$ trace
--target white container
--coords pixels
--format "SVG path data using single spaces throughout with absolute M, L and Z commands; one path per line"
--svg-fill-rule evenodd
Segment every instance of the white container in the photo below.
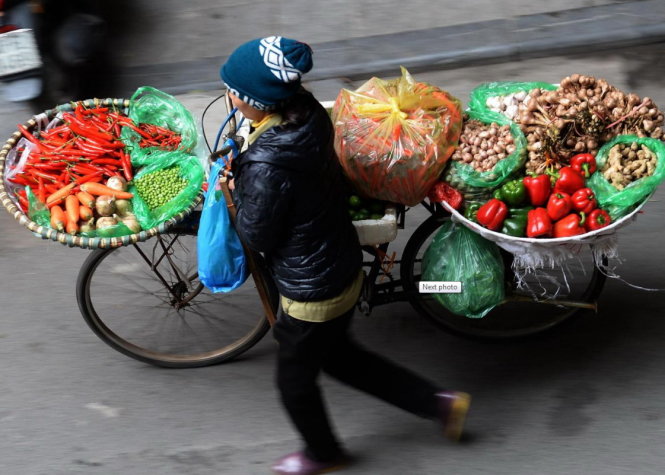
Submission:
M 396 238 L 398 229 L 397 224 L 397 213 L 396 208 L 392 206 L 386 207 L 384 216 L 380 219 L 371 219 L 352 221 L 357 231 L 361 245 L 376 245 L 392 241 Z

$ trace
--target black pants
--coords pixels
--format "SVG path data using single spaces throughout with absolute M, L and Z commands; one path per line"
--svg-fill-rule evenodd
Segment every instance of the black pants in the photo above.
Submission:
M 341 452 L 340 445 L 335 436 L 329 420 L 317 380 L 320 370 L 347 384 L 421 417 L 433 418 L 436 414 L 436 405 L 434 395 L 440 389 L 417 375 L 359 346 L 351 337 L 349 329 L 354 309 L 343 315 L 325 323 L 312 323 L 299 320 L 282 313 L 274 327 L 274 335 L 279 344 L 277 367 L 277 383 L 283 403 L 292 421 L 304 440 L 308 456 L 320 461 L 335 459 Z

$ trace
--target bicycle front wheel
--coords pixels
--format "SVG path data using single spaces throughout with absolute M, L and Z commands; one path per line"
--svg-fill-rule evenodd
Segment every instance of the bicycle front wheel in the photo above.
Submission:
M 224 362 L 236 357 L 256 344 L 265 334 L 269 327 L 255 284 L 251 276 L 242 286 L 228 293 L 212 293 L 200 283 L 197 277 L 196 236 L 191 234 L 165 233 L 135 245 L 93 251 L 85 261 L 79 274 L 77 285 L 77 299 L 82 316 L 93 331 L 106 343 L 123 354 L 144 362 L 163 367 L 182 368 L 205 366 Z M 278 292 L 264 265 L 259 261 L 260 270 L 267 284 L 270 303 L 275 311 L 278 304 Z
M 517 276 L 512 269 L 512 255 L 504 251 L 506 299 L 482 318 L 471 318 L 451 313 L 430 294 L 417 292 L 422 273 L 421 266 L 422 258 L 436 232 L 448 217 L 431 216 L 416 229 L 405 246 L 400 269 L 400 277 L 410 302 L 415 309 L 436 326 L 457 335 L 476 339 L 495 340 L 520 338 L 549 331 L 578 315 L 582 309 L 594 306 L 607 277 L 600 269 L 606 262 L 597 263 L 589 249 L 569 261 L 562 267 L 540 269 L 536 272 Z

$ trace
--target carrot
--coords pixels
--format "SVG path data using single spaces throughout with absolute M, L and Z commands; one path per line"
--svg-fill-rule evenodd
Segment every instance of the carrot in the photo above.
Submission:
M 46 205 L 50 204 L 55 201 L 62 199 L 69 195 L 71 191 L 77 183 L 71 183 L 61 188 L 57 191 L 49 195 L 46 199 Z
M 117 190 L 109 187 L 100 183 L 88 182 L 81 185 L 81 190 L 89 193 L 96 196 L 100 196 L 107 195 L 115 197 L 117 199 L 131 199 L 133 196 L 133 194 L 129 192 Z
M 84 191 L 79 191 L 76 195 L 80 202 L 80 204 L 89 208 L 93 208 L 95 203 L 95 199 L 91 194 Z
M 66 232 L 69 234 L 76 234 L 78 231 L 78 221 L 73 221 L 67 220 L 66 228 Z
M 54 206 L 64 206 L 64 198 L 60 198 L 47 204 L 46 206 L 50 209 Z
M 79 219 L 80 215 L 80 203 L 78 199 L 75 195 L 69 195 L 65 200 L 65 211 L 67 215 L 67 220 L 68 224 L 72 222 L 77 223 Z
M 82 204 L 79 208 L 79 215 L 81 220 L 86 221 L 93 217 L 93 212 L 91 208 L 87 206 L 83 205 Z
M 50 223 L 52 228 L 60 231 L 64 231 L 65 227 L 66 218 L 65 213 L 61 207 L 55 204 L 50 210 L 51 214 Z

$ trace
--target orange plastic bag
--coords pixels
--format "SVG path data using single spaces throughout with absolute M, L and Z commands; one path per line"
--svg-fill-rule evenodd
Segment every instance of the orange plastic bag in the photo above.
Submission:
M 335 128 L 335 149 L 346 175 L 360 193 L 368 197 L 412 206 L 423 200 L 431 187 L 438 179 L 449 158 L 457 146 L 462 126 L 462 114 L 460 101 L 438 87 L 414 80 L 406 69 L 402 67 L 402 77 L 393 80 L 371 79 L 355 91 L 343 89 L 338 96 L 331 115 Z

